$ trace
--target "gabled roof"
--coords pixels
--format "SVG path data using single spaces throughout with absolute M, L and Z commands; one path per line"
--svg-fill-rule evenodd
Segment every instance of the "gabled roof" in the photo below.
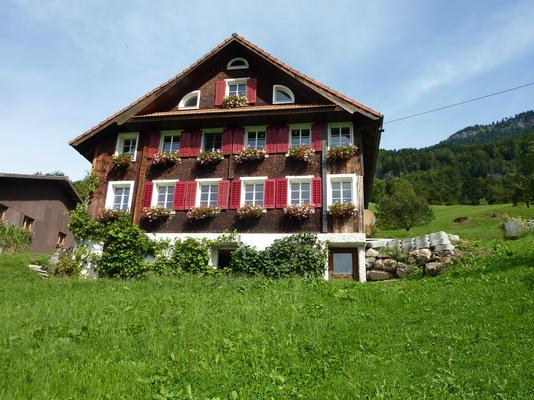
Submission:
M 17 180 L 25 180 L 23 181 L 32 180 L 47 181 L 53 184 L 58 184 L 62 189 L 66 191 L 74 202 L 75 203 L 81 203 L 82 200 L 72 183 L 67 176 L 36 175 L 21 174 L 9 173 L 0 173 L 0 182 L 2 179 Z
M 289 66 L 244 38 L 236 34 L 233 34 L 190 66 L 182 71 L 178 74 L 124 108 L 69 142 L 70 145 L 75 147 L 79 145 L 102 130 L 115 123 L 120 125 L 124 123 L 134 116 L 145 107 L 172 87 L 182 79 L 183 79 L 200 65 L 221 51 L 230 44 L 236 42 L 253 52 L 272 64 L 279 69 L 329 100 L 334 104 L 352 114 L 358 112 L 374 120 L 380 119 L 382 114 L 356 101 L 313 79 Z

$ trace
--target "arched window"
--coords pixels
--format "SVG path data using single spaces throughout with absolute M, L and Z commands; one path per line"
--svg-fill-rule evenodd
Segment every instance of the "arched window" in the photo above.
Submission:
M 246 69 L 250 68 L 247 60 L 243 58 L 239 57 L 235 58 L 234 58 L 228 62 L 227 67 L 228 70 Z
M 295 98 L 293 93 L 290 89 L 285 86 L 281 85 L 273 85 L 273 104 L 286 104 L 293 103 L 295 102 Z
M 198 109 L 199 107 L 200 95 L 200 90 L 196 90 L 187 94 L 183 97 L 179 103 L 178 108 L 178 109 L 182 110 L 193 109 Z

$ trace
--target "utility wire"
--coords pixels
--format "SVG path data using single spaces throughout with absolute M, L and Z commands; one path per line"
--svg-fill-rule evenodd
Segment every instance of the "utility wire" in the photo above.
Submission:
M 508 92 L 520 89 L 529 86 L 534 85 L 534 81 L 526 84 L 504 90 L 493 93 L 479 97 L 467 100 L 457 103 L 445 106 L 430 110 L 414 114 L 384 122 L 384 125 L 390 123 L 396 122 L 408 119 L 427 114 L 439 111 L 461 105 L 494 96 Z

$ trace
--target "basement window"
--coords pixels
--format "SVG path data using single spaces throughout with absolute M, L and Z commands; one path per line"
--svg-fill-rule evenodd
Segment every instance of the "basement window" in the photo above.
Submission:
M 0 222 L 3 221 L 5 221 L 6 213 L 8 208 L 5 206 L 0 204 Z
M 62 247 L 64 246 L 67 235 L 64 233 L 59 231 L 56 244 L 58 247 Z
M 34 219 L 31 218 L 27 216 L 24 216 L 22 224 L 22 228 L 28 231 L 29 232 L 33 232 Z
M 195 90 L 185 95 L 181 100 L 178 106 L 178 109 L 181 110 L 193 109 L 197 109 L 199 108 L 200 96 L 200 90 Z

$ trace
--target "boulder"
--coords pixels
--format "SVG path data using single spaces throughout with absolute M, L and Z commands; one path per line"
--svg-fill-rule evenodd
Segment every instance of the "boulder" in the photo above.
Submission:
M 430 262 L 425 265 L 424 269 L 425 275 L 430 276 L 435 276 L 439 275 L 442 271 L 444 266 L 443 263 L 439 262 Z
M 367 280 L 372 281 L 379 281 L 388 280 L 396 278 L 396 275 L 390 272 L 386 271 L 382 271 L 370 270 L 371 271 L 367 271 Z
M 410 255 L 414 257 L 415 261 L 420 265 L 423 265 L 430 261 L 432 254 L 432 252 L 428 249 L 419 249 L 421 250 L 416 250 L 410 253 Z
M 417 267 L 413 265 L 409 265 L 402 262 L 398 262 L 397 264 L 396 271 L 396 275 L 401 278 L 403 278 L 412 273 L 416 271 L 417 271 Z
M 366 268 L 367 269 L 368 269 L 372 268 L 376 260 L 376 258 L 374 257 L 367 257 L 365 262 Z
M 450 251 L 454 250 L 454 246 L 449 242 L 450 243 L 437 244 L 434 247 L 434 251 L 443 251 L 447 250 Z
M 384 270 L 392 272 L 395 272 L 397 265 L 397 261 L 393 259 L 384 259 L 383 262 L 383 266 Z
M 379 253 L 378 251 L 372 248 L 369 248 L 366 252 L 366 257 L 377 257 Z
M 384 259 L 379 259 L 381 258 L 375 260 L 374 264 L 373 268 L 377 270 L 385 270 L 384 265 Z
M 459 241 L 460 239 L 458 235 L 450 234 L 448 236 L 450 241 L 452 242 Z

